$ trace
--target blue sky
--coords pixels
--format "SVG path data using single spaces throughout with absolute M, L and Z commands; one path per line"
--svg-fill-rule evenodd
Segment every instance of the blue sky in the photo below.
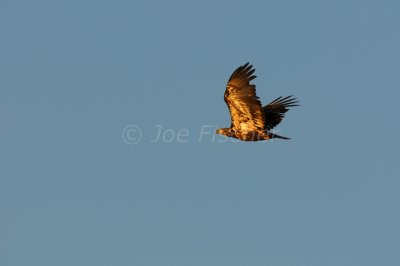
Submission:
M 123 265 L 153 266 L 242 265 L 294 265 L 399 265 L 398 245 L 400 235 L 399 192 L 399 125 L 397 116 L 400 80 L 399 2 L 395 1 L 152 1 L 4 1 L 0 1 L 0 161 L 0 265 Z M 199 142 L 202 128 L 227 127 L 230 123 L 228 111 L 223 100 L 226 81 L 233 70 L 248 61 L 256 67 L 258 97 L 265 103 L 281 95 L 295 94 L 302 106 L 291 109 L 277 131 L 293 140 L 259 143 L 238 143 L 207 135 Z M 135 132 L 123 130 L 134 124 L 142 131 L 141 140 L 135 145 L 127 143 L 136 137 Z M 167 139 L 153 142 L 160 126 Z M 184 132 L 183 140 L 176 137 L 179 131 Z

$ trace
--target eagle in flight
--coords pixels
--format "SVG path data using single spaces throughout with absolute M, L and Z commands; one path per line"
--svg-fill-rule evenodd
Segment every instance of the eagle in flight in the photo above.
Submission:
M 231 118 L 231 124 L 230 128 L 220 128 L 215 133 L 239 139 L 243 141 L 255 141 L 268 140 L 273 138 L 290 139 L 270 132 L 270 130 L 279 124 L 290 107 L 298 106 L 298 100 L 291 95 L 286 97 L 279 97 L 263 107 L 259 99 L 256 94 L 256 86 L 249 83 L 257 77 L 252 73 L 256 72 L 248 62 L 244 65 L 239 67 L 233 72 L 228 81 L 224 95 L 224 99 L 229 109 Z

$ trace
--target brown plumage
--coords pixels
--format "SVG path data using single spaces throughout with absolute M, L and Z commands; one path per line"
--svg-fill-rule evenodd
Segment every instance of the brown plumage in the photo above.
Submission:
M 298 106 L 296 98 L 289 96 L 283 98 L 279 97 L 270 103 L 263 107 L 256 94 L 255 86 L 249 82 L 257 77 L 253 74 L 255 71 L 249 63 L 237 68 L 232 74 L 228 81 L 224 95 L 224 99 L 229 109 L 231 118 L 231 127 L 218 129 L 216 133 L 230 137 L 237 138 L 244 141 L 252 141 L 267 140 L 273 138 L 289 139 L 270 132 L 270 130 L 280 123 L 284 117 L 285 113 L 289 110 L 289 107 Z

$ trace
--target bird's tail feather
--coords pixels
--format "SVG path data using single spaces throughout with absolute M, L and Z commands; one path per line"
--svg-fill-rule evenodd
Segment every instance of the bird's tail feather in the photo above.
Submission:
M 275 134 L 270 132 L 268 133 L 270 138 L 272 139 L 273 138 L 277 138 L 282 139 L 289 140 L 290 138 L 278 135 L 279 134 Z

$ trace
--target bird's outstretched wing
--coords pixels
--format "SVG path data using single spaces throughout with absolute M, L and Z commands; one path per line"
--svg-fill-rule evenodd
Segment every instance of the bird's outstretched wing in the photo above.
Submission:
M 257 77 L 251 74 L 255 71 L 249 63 L 246 64 L 236 69 L 231 76 L 227 84 L 224 96 L 224 99 L 229 109 L 231 117 L 231 126 L 236 130 L 262 130 L 265 128 L 264 117 L 264 112 L 262 108 L 261 103 L 256 95 L 255 85 L 250 85 L 250 81 Z
M 285 113 L 289 110 L 289 106 L 290 107 L 298 106 L 298 100 L 291 95 L 286 97 L 282 98 L 282 96 L 274 100 L 270 103 L 263 107 L 264 112 L 265 116 L 265 129 L 270 130 L 281 122 L 284 117 Z

